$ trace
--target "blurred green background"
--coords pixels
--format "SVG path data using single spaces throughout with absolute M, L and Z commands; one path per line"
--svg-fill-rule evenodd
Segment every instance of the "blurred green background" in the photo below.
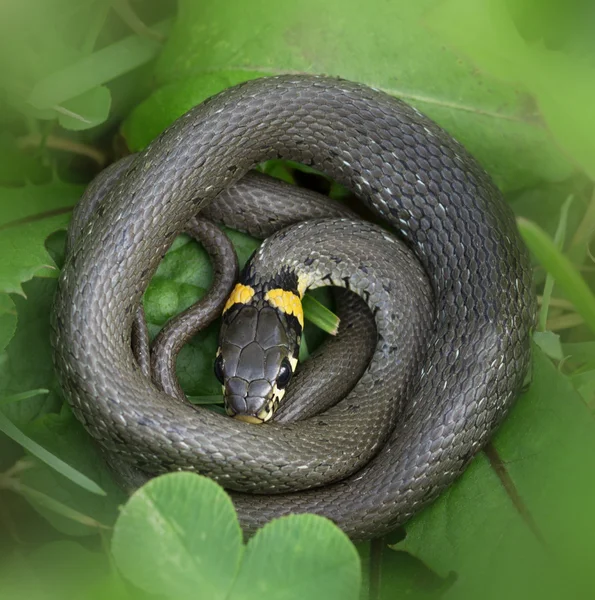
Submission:
M 326 599 L 595 597 L 595 510 L 595 298 L 593 294 L 595 243 L 595 4 L 586 0 L 345 0 L 278 2 L 269 0 L 3 0 L 0 9 L 0 598 L 316 598 Z M 89 181 L 111 162 L 144 146 L 186 110 L 224 88 L 249 78 L 285 72 L 321 73 L 363 82 L 410 102 L 460 140 L 494 178 L 518 217 L 518 224 L 533 255 L 535 284 L 540 303 L 539 326 L 535 334 L 533 382 L 486 451 L 479 454 L 463 477 L 433 505 L 392 536 L 354 547 L 332 523 L 315 517 L 297 517 L 271 524 L 244 546 L 230 501 L 220 487 L 198 476 L 177 473 L 154 481 L 129 500 L 119 491 L 88 438 L 63 401 L 53 371 L 48 337 L 50 309 L 71 210 Z M 212 276 L 204 251 L 183 235 L 170 248 L 144 298 L 151 333 L 203 294 Z M 220 392 L 211 370 L 217 333 L 214 325 L 185 348 L 177 365 L 184 391 L 196 402 L 209 402 Z M 320 175 L 304 174 L 293 165 L 267 163 L 266 171 L 343 197 L 347 193 Z M 231 233 L 242 262 L 259 242 Z

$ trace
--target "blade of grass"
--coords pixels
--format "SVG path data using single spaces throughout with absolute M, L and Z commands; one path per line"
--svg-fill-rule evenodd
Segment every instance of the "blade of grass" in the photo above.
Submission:
M 520 217 L 517 221 L 522 237 L 529 248 L 548 272 L 552 275 L 556 282 L 564 291 L 567 297 L 573 304 L 576 310 L 582 317 L 590 329 L 595 333 L 595 297 L 578 271 L 568 258 L 559 251 L 549 236 L 537 224 Z
M 544 287 L 542 300 L 538 323 L 538 330 L 542 332 L 546 331 L 546 327 L 549 307 L 554 285 L 554 277 L 548 272 L 545 282 Z M 560 218 L 554 238 L 554 243 L 557 249 L 563 250 L 566 234 L 568 212 L 574 197 L 570 195 L 563 204 L 560 211 Z
M 110 81 L 152 60 L 161 49 L 162 44 L 153 39 L 137 35 L 133 35 L 99 50 L 60 70 L 50 74 L 35 85 L 28 98 L 28 102 L 33 106 L 39 109 L 55 108 L 63 103 Z M 170 19 L 154 25 L 154 29 L 161 33 L 167 32 L 170 25 Z
M 17 480 L 9 480 L 5 485 L 10 490 L 34 501 L 48 509 L 67 518 L 92 528 L 109 529 L 109 527 L 84 514 L 41 492 L 23 484 Z
M 21 401 L 35 396 L 48 394 L 50 390 L 44 389 L 36 389 L 28 391 L 0 398 L 0 406 L 15 402 Z
M 165 36 L 157 31 L 147 26 L 134 11 L 128 0 L 115 0 L 112 5 L 113 9 L 132 31 L 138 35 L 151 38 L 161 42 L 165 41 Z
M 92 493 L 99 495 L 106 495 L 105 491 L 89 478 L 72 467 L 51 453 L 27 436 L 19 429 L 0 411 L 0 431 L 2 432 L 46 464 L 81 487 Z
M 304 317 L 312 323 L 327 333 L 332 335 L 336 335 L 338 331 L 340 319 L 335 314 L 314 298 L 312 296 L 306 295 L 302 300 L 302 304 L 304 312 Z
M 582 219 L 571 241 L 567 254 L 570 260 L 578 264 L 584 261 L 588 253 L 589 241 L 595 233 L 595 189 L 594 189 L 589 203 Z
M 547 328 L 552 332 L 559 331 L 572 328 L 577 327 L 584 324 L 584 320 L 579 314 L 573 313 L 569 313 L 564 315 L 557 317 L 549 319 L 547 323 Z
M 203 396 L 189 396 L 187 397 L 190 402 L 194 404 L 202 405 L 207 404 L 223 404 L 223 395 L 205 395 Z

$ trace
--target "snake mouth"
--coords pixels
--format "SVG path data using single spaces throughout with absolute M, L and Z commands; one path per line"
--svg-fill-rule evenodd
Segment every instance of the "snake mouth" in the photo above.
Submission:
M 265 422 L 264 420 L 256 416 L 250 415 L 237 414 L 232 417 L 235 418 L 235 419 L 246 422 L 254 424 L 261 424 Z
M 256 413 L 249 413 L 244 411 L 238 412 L 232 407 L 226 404 L 225 408 L 227 415 L 235 419 L 254 424 L 261 424 L 271 420 L 274 412 L 273 408 L 275 404 L 275 400 L 270 400 Z

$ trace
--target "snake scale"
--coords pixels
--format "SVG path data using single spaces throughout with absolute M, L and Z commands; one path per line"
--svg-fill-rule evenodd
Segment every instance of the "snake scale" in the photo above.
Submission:
M 70 250 L 58 283 L 52 319 L 54 360 L 61 386 L 78 419 L 107 452 L 151 475 L 181 469 L 204 472 L 235 492 L 231 495 L 245 531 L 252 531 L 274 517 L 294 512 L 313 512 L 329 517 L 355 540 L 382 535 L 412 516 L 450 485 L 493 434 L 521 389 L 530 366 L 530 339 L 535 309 L 529 261 L 510 210 L 490 178 L 460 144 L 414 108 L 382 92 L 348 81 L 307 75 L 288 75 L 251 81 L 229 89 L 191 109 L 126 165 Z M 130 333 L 136 308 L 164 252 L 190 219 L 255 165 L 270 158 L 289 159 L 313 166 L 349 188 L 385 225 L 390 226 L 414 253 L 428 279 L 435 310 L 422 332 L 414 328 L 406 331 L 400 345 L 423 344 L 423 361 L 405 387 L 411 396 L 393 411 L 397 424 L 387 426 L 374 419 L 364 419 L 359 434 L 370 439 L 362 465 L 353 466 L 358 452 L 344 451 L 350 437 L 325 426 L 326 414 L 289 425 L 252 425 L 191 407 L 160 392 L 140 370 L 130 350 Z M 391 259 L 377 226 L 316 220 L 317 239 L 312 246 L 322 250 L 340 236 L 355 257 L 378 253 L 389 270 Z M 368 371 L 370 391 L 376 387 L 378 374 L 391 377 L 390 357 L 377 351 Z M 321 254 L 318 265 L 332 275 L 338 268 Z M 285 240 L 296 239 L 296 248 L 305 246 L 297 225 Z M 327 453 L 317 459 L 310 455 L 312 447 L 322 444 Z M 301 491 L 293 491 L 292 480 L 308 481 Z M 376 322 L 392 320 L 379 307 Z M 392 288 L 378 298 L 391 302 Z M 285 250 L 289 260 L 295 251 L 286 243 Z M 303 451 L 305 468 L 296 467 Z M 386 403 L 386 385 L 378 400 Z

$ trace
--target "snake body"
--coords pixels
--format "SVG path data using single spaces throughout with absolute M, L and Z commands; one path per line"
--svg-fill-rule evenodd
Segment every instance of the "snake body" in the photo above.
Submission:
M 277 515 L 310 511 L 330 517 L 354 539 L 371 538 L 402 524 L 455 480 L 503 419 L 522 386 L 530 365 L 530 336 L 534 315 L 530 265 L 512 214 L 489 177 L 461 145 L 415 109 L 383 93 L 355 83 L 315 76 L 285 76 L 256 80 L 231 88 L 189 111 L 124 168 L 73 245 L 60 277 L 51 324 L 54 359 L 61 386 L 77 417 L 107 452 L 151 474 L 181 469 L 204 472 L 236 491 L 276 492 L 256 497 L 239 492 L 232 495 L 243 527 L 250 532 Z M 427 350 L 408 399 L 398 413 L 396 426 L 384 427 L 382 448 L 373 442 L 361 468 L 343 450 L 347 440 L 328 427 L 325 437 L 316 431 L 315 418 L 286 427 L 251 425 L 195 409 L 160 392 L 141 372 L 130 351 L 130 332 L 136 307 L 162 255 L 190 218 L 260 161 L 279 157 L 312 165 L 348 187 L 413 250 L 427 276 L 433 293 L 436 315 L 423 332 L 407 332 L 405 342 L 413 345 L 428 335 Z M 353 257 L 367 238 L 366 252 L 383 254 L 376 226 L 355 225 L 370 233 L 353 237 Z M 333 237 L 347 234 L 345 222 L 319 221 L 317 246 L 330 246 Z M 322 457 L 306 456 L 317 434 L 329 451 Z M 390 356 L 375 355 L 379 376 L 391 371 Z M 290 492 L 293 480 L 304 479 L 303 471 L 308 471 L 306 491 Z M 371 419 L 367 425 L 370 438 L 376 439 L 378 423 Z M 332 279 L 338 263 L 321 259 Z M 309 468 L 299 469 L 301 459 Z

